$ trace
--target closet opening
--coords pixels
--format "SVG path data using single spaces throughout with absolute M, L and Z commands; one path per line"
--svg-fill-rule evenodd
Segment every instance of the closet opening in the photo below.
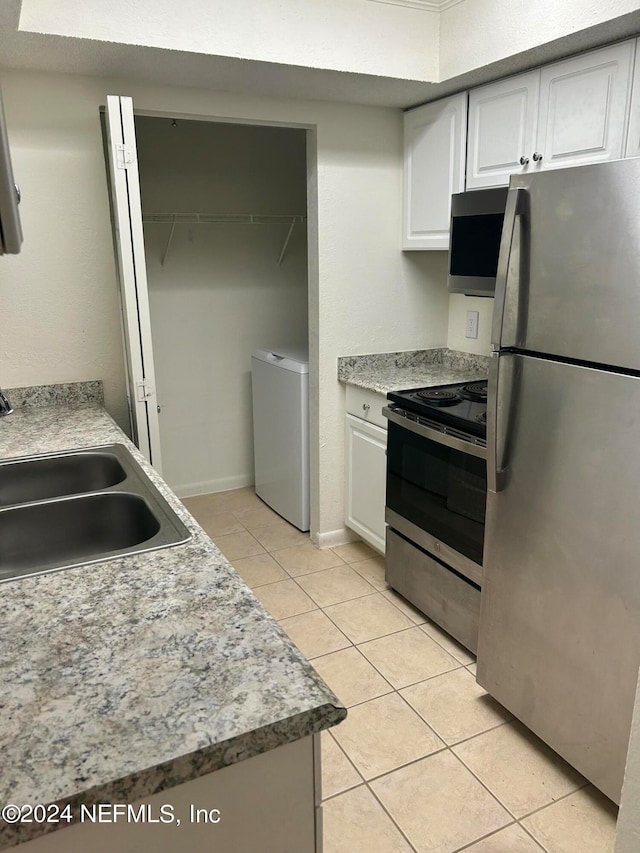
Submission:
M 293 357 L 308 364 L 309 318 L 307 231 L 307 129 L 301 128 L 134 114 L 144 248 L 163 477 L 181 498 L 255 486 L 252 355 L 258 351 Z M 266 497 L 267 502 L 286 519 L 286 513 Z M 290 518 L 300 529 L 309 529 L 308 508 L 306 526 Z M 308 413 L 304 425 L 308 438 Z

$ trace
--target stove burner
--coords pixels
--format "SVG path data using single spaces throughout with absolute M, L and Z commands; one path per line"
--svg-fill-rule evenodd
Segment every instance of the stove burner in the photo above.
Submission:
M 477 416 L 476 420 L 481 423 L 486 424 L 487 419 L 487 415 L 486 411 L 484 412 L 483 412 Z
M 459 396 L 454 392 L 449 390 L 439 389 L 425 389 L 416 392 L 415 396 L 434 406 L 444 407 L 454 405 L 459 402 Z
M 481 382 L 468 383 L 458 390 L 458 395 L 464 399 L 483 403 L 487 401 L 487 382 L 480 381 Z

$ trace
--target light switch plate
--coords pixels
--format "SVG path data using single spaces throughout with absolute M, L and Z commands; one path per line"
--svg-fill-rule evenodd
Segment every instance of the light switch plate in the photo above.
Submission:
M 470 310 L 466 312 L 465 337 L 471 339 L 478 339 L 478 328 L 479 312 Z

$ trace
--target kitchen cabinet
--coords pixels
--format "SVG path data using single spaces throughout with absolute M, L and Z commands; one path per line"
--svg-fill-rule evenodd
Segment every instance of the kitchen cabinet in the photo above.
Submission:
M 628 41 L 546 66 L 541 69 L 472 90 L 469 97 L 469 121 L 467 189 L 506 185 L 511 174 L 581 165 L 624 157 L 635 43 Z
M 542 158 L 535 167 L 543 169 L 560 168 L 621 158 L 624 154 L 626 121 L 628 115 L 635 42 L 629 41 L 541 68 L 540 103 L 536 150 Z
M 463 93 L 407 112 L 404 117 L 404 176 L 403 249 L 448 249 L 449 241 L 451 194 L 464 190 L 467 107 L 467 94 Z
M 499 186 L 508 184 L 510 175 L 527 169 L 536 146 L 536 121 L 538 110 L 540 83 L 540 72 L 537 70 L 472 90 L 469 94 L 469 126 L 468 130 L 467 189 Z
M 636 61 L 633 81 L 628 133 L 626 143 L 625 157 L 640 156 L 640 61 Z M 636 43 L 636 51 L 640 51 L 640 38 Z
M 199 853 L 214 850 L 242 851 L 259 850 L 263 853 L 314 853 L 321 848 L 321 813 L 319 780 L 319 735 L 313 735 L 281 746 L 133 802 L 131 807 L 135 815 L 144 807 L 147 820 L 138 822 L 124 815 L 115 815 L 105 803 L 102 821 L 93 822 L 87 817 L 75 824 L 24 842 L 21 853 L 67 853 L 72 850 L 90 850 L 94 853 L 137 853 L 141 850 L 153 850 L 157 853 L 171 853 L 178 849 Z M 123 793 L 112 798 L 111 803 L 125 803 L 128 797 Z M 169 823 L 167 806 L 171 808 L 175 821 Z M 71 809 L 77 817 L 80 813 L 80 806 Z M 92 814 L 92 805 L 86 805 L 87 813 Z
M 382 408 L 386 403 L 386 396 L 347 385 L 347 409 L 345 431 L 345 524 L 375 549 L 384 554 L 385 550 L 386 447 L 387 438 L 386 421 L 382 414 Z

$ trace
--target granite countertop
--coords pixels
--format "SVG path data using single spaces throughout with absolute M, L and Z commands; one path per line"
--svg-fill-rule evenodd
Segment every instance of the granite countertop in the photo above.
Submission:
M 2 615 L 0 622 L 0 803 L 70 803 L 75 814 L 80 803 L 131 802 L 337 724 L 347 715 L 345 709 L 175 496 L 101 407 L 84 401 L 84 405 L 36 405 L 20 409 L 0 421 L 0 459 L 119 442 L 127 446 L 194 536 L 187 544 L 0 584 Z M 67 824 L 8 824 L 0 821 L 0 848 L 7 847 Z
M 343 357 L 338 359 L 338 379 L 344 383 L 385 394 L 391 391 L 472 381 L 487 378 L 489 363 L 487 356 L 458 352 L 442 348 L 425 350 L 374 354 Z

